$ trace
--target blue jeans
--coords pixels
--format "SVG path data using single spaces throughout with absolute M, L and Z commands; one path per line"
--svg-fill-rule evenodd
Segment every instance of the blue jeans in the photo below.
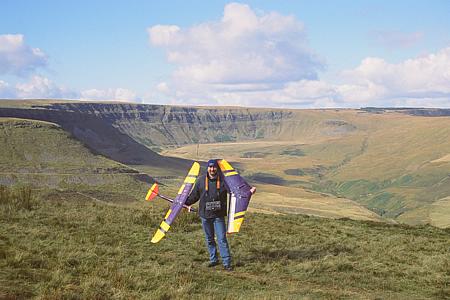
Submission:
M 201 218 L 203 229 L 205 234 L 205 238 L 210 258 L 210 262 L 218 262 L 216 246 L 215 237 L 215 233 L 217 236 L 217 240 L 219 247 L 220 255 L 224 266 L 231 266 L 231 257 L 229 248 L 226 236 L 226 230 L 225 221 L 224 217 L 219 217 L 217 218 Z

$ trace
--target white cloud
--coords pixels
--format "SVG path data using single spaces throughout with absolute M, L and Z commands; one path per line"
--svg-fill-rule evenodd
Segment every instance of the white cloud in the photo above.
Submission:
M 17 99 L 65 99 L 84 100 L 107 101 L 137 102 L 141 102 L 136 93 L 128 89 L 121 88 L 97 89 L 90 89 L 81 91 L 81 92 L 69 89 L 58 85 L 49 79 L 41 76 L 34 76 L 27 82 L 18 83 L 14 86 L 4 81 L 0 80 L 0 98 Z
M 183 81 L 189 81 L 193 83 L 222 84 L 229 84 L 282 83 L 287 81 L 317 78 L 317 72 L 323 68 L 323 64 L 307 45 L 304 29 L 302 24 L 292 16 L 284 16 L 274 12 L 258 16 L 248 5 L 232 3 L 225 6 L 223 18 L 217 22 L 204 23 L 183 29 L 173 25 L 157 25 L 148 29 L 150 41 L 153 45 L 166 49 L 168 61 L 177 65 L 173 80 L 178 84 Z
M 334 84 L 319 80 L 302 79 L 295 81 L 289 81 L 282 84 L 275 85 L 271 83 L 239 84 L 213 84 L 189 81 L 179 82 L 174 89 L 165 82 L 159 86 L 159 90 L 165 92 L 163 98 L 170 103 L 204 105 L 231 105 L 305 108 L 318 107 L 352 107 L 375 106 L 395 106 L 450 107 L 450 47 L 434 53 L 407 60 L 397 64 L 391 64 L 380 58 L 366 58 L 354 69 L 343 71 L 341 77 L 344 83 Z
M 343 76 L 348 83 L 339 87 L 338 90 L 345 101 L 371 105 L 384 105 L 389 106 L 391 102 L 397 105 L 409 105 L 413 103 L 419 106 L 427 106 L 431 103 L 436 103 L 436 105 L 450 107 L 450 46 L 434 53 L 412 59 L 408 59 L 398 64 L 391 64 L 379 58 L 365 58 L 358 67 L 352 70 L 343 71 Z
M 7 34 L 3 35 L 0 35 L 0 75 L 5 74 L 10 74 L 22 76 L 27 74 L 41 67 L 45 67 L 47 64 L 47 56 L 38 48 L 33 48 L 25 44 L 24 36 L 20 34 Z
M 434 53 L 407 60 L 397 64 L 391 64 L 380 58 L 366 58 L 355 69 L 342 71 L 343 84 L 331 84 L 321 81 L 302 80 L 285 84 L 274 97 L 273 104 L 281 102 L 285 105 L 293 107 L 338 107 L 389 106 L 398 107 L 403 106 L 436 107 L 450 107 L 450 47 Z
M 120 88 L 110 88 L 108 89 L 93 89 L 85 90 L 80 93 L 80 99 L 85 100 L 113 101 L 130 102 L 140 102 L 135 92 L 128 89 Z
M 203 105 L 226 105 L 292 107 L 349 107 L 372 106 L 429 106 L 450 107 L 450 47 L 424 56 L 409 59 L 396 64 L 390 63 L 381 58 L 367 56 L 356 68 L 343 71 L 339 79 L 340 84 L 321 81 L 318 73 L 324 69 L 324 64 L 308 46 L 306 35 L 303 24 L 293 16 L 282 15 L 276 12 L 257 13 L 245 4 L 232 3 L 225 6 L 223 16 L 220 20 L 198 24 L 192 27 L 182 28 L 175 25 L 157 25 L 148 29 L 150 43 L 165 50 L 168 62 L 176 65 L 171 80 L 166 80 L 156 85 L 150 101 L 155 99 L 169 103 Z M 406 33 L 395 31 L 372 32 L 373 37 L 385 46 L 401 48 L 412 47 L 422 40 L 423 32 Z
M 177 26 L 169 26 L 157 25 L 150 28 L 147 30 L 149 34 L 151 43 L 158 46 L 168 46 L 171 44 L 176 44 L 177 39 L 178 37 L 177 35 L 180 30 L 181 29 Z
M 158 84 L 156 88 L 157 90 L 158 91 L 162 93 L 166 94 L 170 93 L 170 90 L 168 84 L 166 82 L 162 82 Z
M 14 90 L 7 82 L 0 80 L 0 98 L 8 99 L 9 98 L 15 98 L 15 92 Z
M 290 82 L 285 85 L 283 91 L 285 95 L 293 99 L 308 99 L 313 100 L 319 98 L 336 98 L 337 94 L 335 88 L 323 81 L 315 80 L 303 80 L 295 82 Z
M 54 99 L 57 98 L 72 98 L 76 97 L 76 93 L 64 87 L 60 87 L 47 78 L 39 76 L 33 76 L 29 82 L 16 84 L 13 93 L 15 98 L 26 98 L 30 99 L 43 98 L 50 98 Z
M 47 78 L 39 75 L 34 75 L 26 82 L 19 82 L 14 86 L 4 81 L 0 81 L 0 98 L 10 98 L 15 99 L 46 98 L 51 99 L 60 98 L 100 100 L 130 101 L 138 101 L 136 94 L 132 91 L 124 88 L 108 89 L 104 90 L 92 89 L 79 92 L 75 91 L 59 86 Z M 47 66 L 47 56 L 38 48 L 33 48 L 25 44 L 24 36 L 20 34 L 7 34 L 5 35 L 0 35 L 0 75 L 16 75 L 21 76 L 35 72 L 38 68 Z

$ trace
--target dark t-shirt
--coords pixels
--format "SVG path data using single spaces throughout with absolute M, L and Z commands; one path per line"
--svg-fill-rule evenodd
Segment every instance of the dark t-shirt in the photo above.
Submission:
M 191 205 L 195 203 L 200 200 L 199 205 L 199 213 L 200 217 L 206 218 L 210 218 L 223 217 L 227 215 L 227 200 L 228 188 L 222 179 L 218 176 L 214 179 L 208 178 L 208 192 L 205 187 L 206 181 L 206 174 L 198 178 L 191 193 L 185 203 L 187 205 Z M 219 189 L 217 189 L 217 180 L 219 177 Z

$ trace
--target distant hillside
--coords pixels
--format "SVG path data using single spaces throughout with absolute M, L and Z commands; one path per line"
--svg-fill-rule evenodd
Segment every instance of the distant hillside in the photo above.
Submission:
M 391 111 L 398 112 L 411 115 L 420 116 L 437 117 L 446 116 L 450 116 L 450 109 L 428 108 L 383 108 L 369 107 L 368 107 L 360 109 L 362 110 L 373 113 L 382 113 L 387 111 Z
M 143 193 L 147 185 L 154 181 L 151 177 L 127 166 L 108 159 L 100 155 L 96 155 L 86 148 L 78 141 L 72 138 L 56 124 L 39 121 L 8 118 L 0 118 L 0 169 L 0 185 L 16 185 L 20 184 L 40 188 L 49 188 L 62 190 L 69 189 L 76 191 L 91 191 L 102 190 L 108 195 L 116 194 L 118 199 L 126 195 L 124 200 L 132 198 L 140 198 L 139 192 L 135 197 L 125 191 L 139 190 Z
M 182 176 L 191 160 L 204 160 L 214 157 L 224 157 L 233 162 L 253 184 L 260 185 L 272 184 L 288 188 L 283 193 L 305 190 L 329 195 L 337 199 L 344 198 L 356 201 L 381 216 L 413 224 L 431 223 L 437 226 L 448 226 L 442 214 L 435 214 L 436 210 L 447 211 L 450 192 L 450 121 L 446 110 L 413 108 L 409 109 L 384 108 L 303 110 L 224 107 L 192 107 L 64 101 L 31 101 L 0 101 L 0 116 L 42 120 L 56 123 L 95 152 L 115 160 L 158 175 L 167 172 Z M 280 197 L 292 198 L 284 193 Z
M 371 117 L 371 122 L 365 136 L 360 139 L 360 148 L 346 155 L 340 162 L 331 164 L 318 183 L 322 188 L 355 200 L 373 209 L 381 214 L 401 220 L 407 215 L 410 221 L 413 211 L 432 204 L 450 195 L 450 160 L 445 159 L 450 152 L 450 117 L 426 117 L 412 116 L 395 113 L 388 113 Z M 327 142 L 327 151 L 315 151 L 317 147 L 308 148 L 316 153 L 312 156 L 321 157 L 333 150 L 342 149 L 344 144 L 349 145 L 350 140 Z M 422 213 L 416 217 L 418 223 L 435 223 L 432 216 L 425 217 Z
M 105 120 L 89 112 L 80 112 L 71 110 L 64 108 L 58 109 L 54 109 L 50 106 L 25 105 L 24 107 L 15 107 L 15 105 L 9 105 L 10 101 L 0 101 L 0 117 L 8 117 L 37 120 L 49 122 L 57 124 L 88 147 L 94 152 L 101 154 L 114 160 L 125 164 L 134 165 L 147 165 L 155 167 L 162 167 L 177 170 L 181 167 L 187 167 L 190 163 L 184 160 L 180 159 L 165 157 L 159 155 L 145 146 L 137 142 L 127 135 L 121 132 Z
M 212 107 L 190 107 L 113 103 L 77 102 L 73 101 L 59 102 L 27 102 L 25 107 L 11 107 L 8 102 L 4 101 L 0 105 L 0 113 L 4 116 L 12 116 L 26 112 L 31 116 L 37 114 L 40 119 L 50 118 L 55 119 L 54 115 L 65 114 L 91 120 L 92 116 L 98 121 L 112 125 L 123 133 L 133 138 L 138 142 L 150 147 L 169 146 L 197 143 L 225 142 L 260 139 L 281 140 L 294 138 L 299 135 L 312 137 L 341 135 L 357 130 L 354 126 L 342 120 L 334 120 L 333 110 L 319 114 L 315 111 L 250 108 Z M 57 123 L 67 127 L 71 120 L 66 120 L 59 118 Z

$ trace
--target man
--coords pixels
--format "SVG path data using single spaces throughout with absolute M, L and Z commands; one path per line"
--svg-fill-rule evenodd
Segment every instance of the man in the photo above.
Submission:
M 209 255 L 209 268 L 219 264 L 216 247 L 215 236 L 216 235 L 223 266 L 225 270 L 232 271 L 230 250 L 226 236 L 226 232 L 225 217 L 227 213 L 227 202 L 228 188 L 219 175 L 218 170 L 218 164 L 216 159 L 207 161 L 207 174 L 199 177 L 196 182 L 194 187 L 185 204 L 191 205 L 200 200 L 199 205 L 199 213 L 202 223 Z M 256 189 L 254 186 L 250 192 L 254 193 Z

